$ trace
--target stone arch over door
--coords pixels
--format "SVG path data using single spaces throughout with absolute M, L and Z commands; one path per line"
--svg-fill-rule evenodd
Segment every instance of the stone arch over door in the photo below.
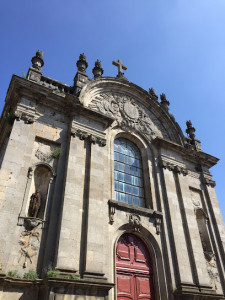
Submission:
M 147 247 L 140 237 L 132 233 L 125 233 L 119 237 L 116 247 L 116 273 L 117 295 L 117 300 L 150 300 L 148 299 L 154 300 L 155 296 L 153 280 L 153 271 L 151 257 Z

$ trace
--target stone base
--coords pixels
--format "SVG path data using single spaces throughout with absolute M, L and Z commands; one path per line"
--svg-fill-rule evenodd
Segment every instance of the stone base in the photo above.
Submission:
M 194 300 L 192 299 L 199 300 L 206 300 L 225 299 L 225 298 L 223 295 L 219 294 L 217 294 L 215 290 L 214 290 L 209 286 L 199 286 L 188 284 L 180 284 L 176 291 L 174 292 L 175 296 L 175 299 L 180 300 L 180 299 L 185 300 Z

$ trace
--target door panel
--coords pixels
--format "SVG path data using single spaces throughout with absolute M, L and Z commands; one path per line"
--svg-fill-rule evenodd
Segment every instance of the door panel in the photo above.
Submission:
M 117 300 L 154 300 L 153 282 L 152 275 L 152 271 L 149 253 L 147 248 L 143 241 L 140 238 L 133 234 L 123 234 L 118 241 L 116 251 L 116 264 L 117 286 Z
M 134 294 L 134 281 L 133 283 L 134 278 L 133 278 L 132 274 L 126 274 L 128 275 L 122 274 L 117 274 L 117 299 L 122 300 L 126 299 L 130 299 L 133 300 Z

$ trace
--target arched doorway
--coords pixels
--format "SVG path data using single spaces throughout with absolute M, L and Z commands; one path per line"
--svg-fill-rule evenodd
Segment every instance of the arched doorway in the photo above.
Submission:
M 142 240 L 138 236 L 129 233 L 125 233 L 119 238 L 116 249 L 116 267 L 117 289 L 117 300 L 154 300 L 153 279 L 152 275 L 153 275 L 149 252 L 146 246 Z

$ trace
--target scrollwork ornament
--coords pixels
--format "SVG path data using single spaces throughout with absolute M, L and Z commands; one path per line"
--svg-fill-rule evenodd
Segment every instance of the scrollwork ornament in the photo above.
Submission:
M 155 135 L 160 135 L 159 131 L 153 124 L 149 116 L 146 112 L 145 109 L 136 103 L 135 99 L 129 96 L 115 93 L 104 93 L 106 94 L 101 94 L 95 97 L 89 106 L 91 109 L 96 110 L 104 114 L 115 118 L 117 125 L 121 127 L 122 129 L 132 131 L 138 131 L 145 135 L 149 138 L 150 137 L 155 137 Z

